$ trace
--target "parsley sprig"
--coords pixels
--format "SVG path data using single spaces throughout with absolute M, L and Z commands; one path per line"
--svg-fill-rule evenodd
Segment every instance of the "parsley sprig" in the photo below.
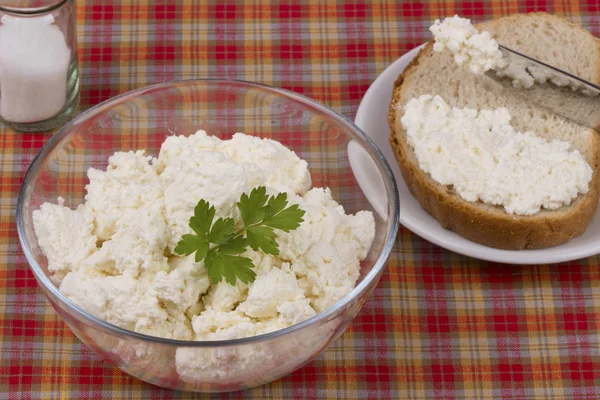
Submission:
M 200 200 L 194 210 L 194 214 L 190 219 L 189 225 L 196 234 L 184 234 L 175 249 L 176 254 L 188 256 L 195 252 L 195 262 L 204 261 L 204 265 L 212 282 L 216 283 L 221 282 L 223 278 L 231 285 L 235 285 L 237 278 L 245 283 L 253 282 L 257 274 L 252 270 L 255 266 L 250 258 L 240 256 L 249 245 L 253 250 L 260 250 L 266 254 L 279 255 L 279 247 L 276 241 L 277 235 L 273 229 L 277 229 L 288 232 L 299 227 L 305 212 L 296 205 L 292 205 L 286 208 L 288 202 L 286 193 L 280 193 L 275 196 L 267 196 L 265 187 L 261 186 L 252 190 L 249 196 L 244 192 L 237 204 L 241 214 L 243 225 L 239 230 L 234 231 L 235 222 L 233 218 L 219 218 L 214 222 L 215 208 L 204 200 Z

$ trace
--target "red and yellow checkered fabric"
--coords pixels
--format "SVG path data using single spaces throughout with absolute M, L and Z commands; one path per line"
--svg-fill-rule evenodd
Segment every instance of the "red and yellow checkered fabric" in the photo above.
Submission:
M 600 258 L 594 257 L 559 265 L 517 266 L 493 264 L 454 254 L 429 243 L 402 227 L 387 270 L 376 291 L 344 335 L 316 361 L 278 381 L 249 391 L 221 395 L 225 398 L 458 399 L 534 398 L 539 399 L 600 399 Z M 235 78 L 289 88 L 315 98 L 352 118 L 365 91 L 382 69 L 407 51 L 428 39 L 431 20 L 456 14 L 478 21 L 516 12 L 546 11 L 563 15 L 600 35 L 599 0 L 423 1 L 418 0 L 383 2 L 363 0 L 332 2 L 310 0 L 306 2 L 230 2 L 110 0 L 94 1 L 77 2 L 80 69 L 82 80 L 82 109 L 125 91 L 155 83 L 188 78 Z M 18 244 L 15 220 L 17 196 L 23 174 L 50 134 L 21 134 L 0 126 L 0 398 L 133 398 L 156 399 L 192 398 L 201 396 L 159 389 L 123 374 L 82 344 L 58 318 L 39 290 Z

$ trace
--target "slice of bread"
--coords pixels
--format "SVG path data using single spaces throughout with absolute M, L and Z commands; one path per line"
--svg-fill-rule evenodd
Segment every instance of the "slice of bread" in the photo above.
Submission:
M 476 76 L 466 67 L 457 65 L 449 51 L 435 52 L 430 41 L 396 80 L 388 115 L 388 119 L 391 132 L 390 141 L 406 184 L 424 209 L 439 221 L 441 225 L 472 241 L 491 247 L 514 250 L 544 248 L 562 244 L 584 233 L 595 214 L 600 190 L 600 139 L 595 131 L 574 123 L 522 99 L 518 94 L 485 76 Z M 433 180 L 429 174 L 421 170 L 401 124 L 402 108 L 411 98 L 416 98 L 424 94 L 439 95 L 452 107 L 483 109 L 507 108 L 512 116 L 512 125 L 519 131 L 529 131 L 546 138 L 567 141 L 583 155 L 593 171 L 588 193 L 577 197 L 571 204 L 552 211 L 543 209 L 539 212 L 529 216 L 508 214 L 503 207 L 490 205 L 480 202 L 468 202 L 455 193 L 451 186 L 442 185 Z M 499 43 L 576 74 L 596 84 L 600 83 L 600 41 L 582 28 L 562 18 L 542 13 L 524 15 L 520 14 L 494 20 L 477 26 L 479 30 L 488 30 Z

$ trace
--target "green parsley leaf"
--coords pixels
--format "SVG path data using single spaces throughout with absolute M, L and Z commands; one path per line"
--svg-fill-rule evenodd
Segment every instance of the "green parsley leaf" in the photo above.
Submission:
M 260 249 L 267 254 L 278 255 L 279 253 L 279 249 L 278 245 L 275 241 L 276 235 L 272 228 L 264 226 L 257 226 L 248 228 L 246 232 L 248 245 L 254 250 Z
M 215 252 L 214 256 L 210 257 L 210 262 L 206 264 L 208 274 L 211 280 L 216 283 L 221 281 L 224 276 L 226 282 L 233 286 L 236 282 L 236 278 L 245 283 L 253 282 L 257 274 L 251 269 L 255 266 L 249 258 L 229 255 L 221 253 Z
M 198 263 L 205 259 L 209 251 L 209 243 L 207 242 L 203 242 L 198 245 L 198 248 L 195 255 L 195 262 Z
M 267 204 L 265 208 L 265 219 L 269 218 L 275 215 L 280 212 L 286 207 L 287 203 L 287 193 L 281 193 L 276 196 L 271 196 L 269 199 Z
M 209 243 L 220 244 L 224 244 L 228 242 L 233 238 L 234 222 L 233 218 L 222 219 L 224 218 L 220 218 L 215 221 L 210 231 L 209 238 Z
M 203 200 L 200 200 L 194 210 L 194 216 L 190 220 L 190 226 L 198 235 L 206 237 L 209 233 L 210 227 L 213 221 L 215 213 L 215 208 L 209 205 L 209 203 Z
M 236 255 L 245 252 L 247 245 L 247 240 L 241 236 L 237 236 L 227 243 L 223 244 L 218 247 L 218 251 L 224 254 L 232 255 Z
M 178 254 L 188 256 L 195 252 L 196 252 L 195 259 L 196 262 L 199 262 L 206 257 L 209 249 L 209 244 L 203 237 L 194 235 L 187 234 L 182 236 L 182 239 L 178 243 L 174 250 Z
M 218 264 L 216 266 L 214 262 L 216 257 L 217 252 L 211 249 L 208 253 L 204 261 L 204 265 L 207 271 L 208 276 L 213 283 L 217 283 L 221 281 L 224 273 L 221 269 L 222 265 Z
M 255 267 L 251 259 L 244 257 L 223 255 L 224 261 L 228 264 L 230 268 L 235 270 L 235 275 L 244 283 L 249 283 L 254 281 L 256 277 L 256 273 L 251 269 Z M 236 284 L 234 279 L 232 284 L 228 278 L 227 280 L 231 285 Z
M 188 256 L 198 250 L 198 246 L 202 244 L 203 240 L 197 236 L 189 234 L 184 234 L 175 248 L 175 253 Z
M 241 195 L 240 200 L 237 204 L 241 214 L 245 226 L 249 226 L 257 223 L 263 220 L 265 211 L 264 206 L 267 201 L 268 197 L 266 194 L 266 188 L 262 186 L 252 190 L 249 197 L 246 193 Z
M 243 225 L 239 230 L 235 231 L 235 221 L 231 218 L 219 218 L 215 221 L 215 208 L 204 200 L 200 200 L 194 210 L 194 214 L 190 219 L 189 225 L 196 234 L 187 234 L 182 236 L 175 249 L 175 253 L 187 256 L 195 253 L 195 262 L 204 261 L 204 265 L 213 284 L 224 280 L 233 286 L 238 279 L 245 283 L 253 282 L 257 274 L 252 269 L 254 265 L 251 259 L 240 256 L 249 246 L 256 251 L 260 250 L 267 254 L 279 255 L 279 247 L 276 241 L 277 235 L 273 229 L 278 229 L 288 232 L 300 226 L 305 212 L 295 205 L 286 208 L 288 202 L 286 193 L 282 193 L 269 197 L 266 193 L 266 188 L 261 186 L 252 190 L 250 195 L 242 194 L 237 204 L 241 214 Z
M 263 224 L 273 228 L 282 230 L 286 232 L 297 229 L 304 220 L 302 219 L 306 211 L 299 209 L 299 205 L 295 204 L 283 210 L 277 214 L 268 218 L 263 221 Z

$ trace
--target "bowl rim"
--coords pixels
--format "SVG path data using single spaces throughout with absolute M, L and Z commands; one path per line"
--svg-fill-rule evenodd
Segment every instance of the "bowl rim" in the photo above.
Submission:
M 131 90 L 108 99 L 82 112 L 58 130 L 45 144 L 32 160 L 22 181 L 18 197 L 16 215 L 19 241 L 30 268 L 37 279 L 45 288 L 52 292 L 61 303 L 77 314 L 77 320 L 87 320 L 113 333 L 139 340 L 182 347 L 225 347 L 266 341 L 300 330 L 310 325 L 324 321 L 344 308 L 354 299 L 359 297 L 384 269 L 396 239 L 399 226 L 399 197 L 396 182 L 390 166 L 380 150 L 369 136 L 350 119 L 332 108 L 309 97 L 289 90 L 255 82 L 232 79 L 206 78 L 208 79 L 185 79 L 151 85 Z M 236 339 L 218 340 L 187 340 L 164 338 L 140 333 L 114 325 L 89 313 L 62 294 L 59 289 L 43 271 L 33 255 L 25 236 L 24 210 L 25 194 L 33 175 L 37 173 L 49 152 L 66 134 L 73 127 L 108 108 L 150 91 L 181 85 L 190 85 L 200 83 L 216 83 L 240 85 L 271 91 L 280 96 L 287 97 L 302 103 L 307 103 L 320 112 L 328 115 L 352 130 L 362 139 L 378 159 L 384 177 L 384 185 L 388 187 L 392 195 L 389 199 L 388 216 L 391 220 L 390 231 L 386 235 L 382 250 L 371 269 L 359 284 L 354 287 L 351 292 L 323 312 L 292 326 L 264 334 Z
M 0 5 L 0 11 L 11 14 L 19 16 L 31 16 L 35 15 L 48 13 L 57 9 L 63 6 L 69 0 L 58 0 L 46 5 L 35 7 L 24 7 L 4 5 Z

